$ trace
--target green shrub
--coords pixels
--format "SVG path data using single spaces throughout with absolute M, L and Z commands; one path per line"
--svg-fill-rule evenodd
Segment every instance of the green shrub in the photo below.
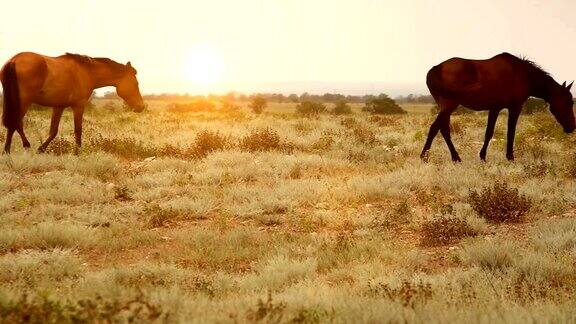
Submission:
M 335 115 L 342 115 L 351 114 L 352 112 L 350 105 L 349 105 L 344 101 L 338 101 L 335 106 L 332 110 L 331 113 Z
M 382 95 L 377 98 L 372 99 L 366 103 L 362 110 L 374 114 L 406 114 L 406 111 L 401 108 L 393 99 L 385 95 Z
M 296 106 L 296 110 L 297 114 L 307 117 L 313 117 L 326 112 L 326 106 L 323 104 L 318 102 L 304 101 Z
M 522 221 L 525 215 L 529 210 L 531 206 L 531 202 L 526 196 L 519 194 L 518 189 L 510 188 L 503 182 L 496 182 L 494 185 L 483 188 L 480 192 L 474 191 L 469 191 L 469 203 L 476 212 L 490 222 L 517 222 Z

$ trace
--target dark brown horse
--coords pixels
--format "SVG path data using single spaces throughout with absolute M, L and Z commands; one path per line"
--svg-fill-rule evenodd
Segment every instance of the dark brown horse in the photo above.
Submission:
M 450 115 L 460 104 L 476 111 L 489 110 L 488 121 L 483 148 L 480 152 L 480 158 L 485 161 L 488 145 L 493 135 L 495 125 L 499 112 L 504 109 L 508 108 L 508 126 L 506 158 L 513 161 L 513 145 L 516 126 L 523 104 L 530 96 L 544 99 L 549 105 L 552 113 L 567 134 L 574 131 L 576 127 L 573 105 L 573 98 L 570 90 L 572 83 L 567 86 L 565 81 L 561 86 L 546 72 L 533 62 L 507 53 L 503 53 L 489 59 L 483 60 L 473 60 L 458 58 L 452 58 L 432 68 L 427 75 L 427 85 L 440 110 L 436 119 L 430 127 L 429 134 L 420 157 L 425 159 L 435 136 L 440 131 L 445 139 L 453 161 L 461 161 L 459 156 L 451 140 L 450 131 Z
M 94 58 L 70 53 L 57 57 L 50 57 L 29 52 L 23 52 L 9 59 L 0 72 L 0 78 L 4 89 L 3 124 L 7 129 L 4 151 L 9 154 L 14 132 L 18 132 L 25 148 L 29 148 L 30 144 L 25 135 L 23 127 L 23 119 L 30 105 L 34 103 L 44 106 L 53 107 L 49 138 L 39 147 L 38 152 L 44 152 L 49 144 L 57 134 L 59 124 L 64 108 L 69 107 L 73 108 L 75 140 L 77 153 L 81 145 L 82 123 L 84 108 L 94 89 L 107 86 L 115 86 L 119 96 L 124 99 L 133 110 L 140 112 L 145 108 L 138 86 L 136 71 L 129 62 L 125 65 L 113 61 L 107 58 Z

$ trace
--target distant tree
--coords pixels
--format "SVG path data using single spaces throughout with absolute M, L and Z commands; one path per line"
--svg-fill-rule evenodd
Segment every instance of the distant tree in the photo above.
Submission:
M 350 106 L 346 101 L 340 100 L 342 101 L 338 101 L 332 111 L 332 114 L 337 115 L 351 114 L 352 112 L 352 110 Z
M 299 102 L 299 98 L 297 94 L 291 94 L 288 96 L 288 100 L 293 103 L 297 103 Z
M 256 96 L 254 97 L 253 97 L 249 106 L 254 113 L 256 114 L 260 114 L 263 112 L 267 105 L 267 101 L 264 97 L 260 96 Z
M 401 108 L 393 99 L 384 94 L 380 94 L 377 98 L 370 99 L 363 108 L 362 110 L 374 114 L 404 114 L 407 112 Z

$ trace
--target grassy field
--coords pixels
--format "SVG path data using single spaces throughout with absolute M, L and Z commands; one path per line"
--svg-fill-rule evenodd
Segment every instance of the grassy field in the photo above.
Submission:
M 141 114 L 97 107 L 85 115 L 84 147 L 80 156 L 74 156 L 71 113 L 66 111 L 59 135 L 45 155 L 24 151 L 16 136 L 12 156 L 0 156 L 0 317 L 3 322 L 157 321 L 162 322 L 396 322 L 443 323 L 447 322 L 566 323 L 576 322 L 576 138 L 563 134 L 550 113 L 521 116 L 516 144 L 516 161 L 508 162 L 504 157 L 505 116 L 501 116 L 485 164 L 478 157 L 487 116 L 481 113 L 452 116 L 453 139 L 464 162 L 453 164 L 440 134 L 435 141 L 428 164 L 418 159 L 432 116 L 429 106 L 407 106 L 408 115 L 374 117 L 355 107 L 352 115 L 303 118 L 294 114 L 294 104 L 273 104 L 260 116 L 247 110 L 186 113 L 168 111 L 164 102 L 149 102 L 150 108 Z M 49 111 L 31 111 L 26 118 L 26 133 L 36 148 L 48 133 Z M 489 217 L 500 205 L 515 206 L 507 223 Z M 508 183 L 504 197 L 490 200 L 481 190 L 498 187 L 498 181 Z

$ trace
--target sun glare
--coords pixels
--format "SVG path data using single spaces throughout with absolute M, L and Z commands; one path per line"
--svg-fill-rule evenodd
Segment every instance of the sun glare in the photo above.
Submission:
M 221 80 L 224 68 L 224 65 L 222 55 L 214 48 L 208 45 L 199 45 L 190 49 L 186 57 L 184 72 L 187 79 L 199 85 L 206 86 L 212 85 Z

